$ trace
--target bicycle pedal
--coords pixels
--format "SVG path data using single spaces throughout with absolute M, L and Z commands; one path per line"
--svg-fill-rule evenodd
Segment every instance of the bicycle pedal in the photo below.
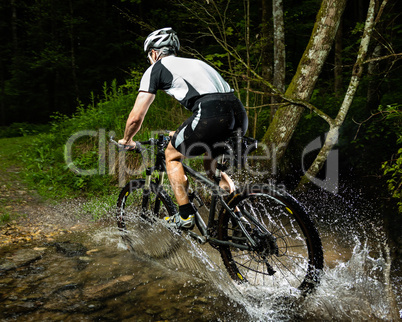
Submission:
M 208 241 L 207 240 L 205 237 L 201 236 L 196 233 L 195 233 L 192 231 L 187 230 L 186 232 L 187 232 L 189 236 L 193 238 L 200 244 L 204 244 Z

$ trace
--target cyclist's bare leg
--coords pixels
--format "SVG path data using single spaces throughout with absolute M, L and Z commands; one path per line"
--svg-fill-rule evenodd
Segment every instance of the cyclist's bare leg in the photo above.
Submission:
M 231 193 L 235 190 L 235 186 L 233 181 L 225 172 L 221 172 L 221 179 L 219 185 L 222 189 Z M 210 178 L 212 178 L 214 173 L 215 173 L 216 167 L 216 162 L 213 162 L 212 158 L 207 154 L 206 153 L 203 162 L 204 160 L 204 168 L 207 174 Z
M 235 191 L 235 185 L 233 181 L 225 172 L 221 172 L 221 179 L 219 185 L 222 189 L 231 193 Z M 204 168 L 208 176 L 212 179 L 214 172 L 215 174 L 216 166 L 216 162 L 213 162 L 212 158 L 207 154 L 206 153 L 203 162 L 204 160 Z M 239 208 L 237 207 L 236 206 L 235 211 L 235 212 L 239 212 Z
M 165 151 L 166 163 L 167 174 L 177 201 L 179 206 L 184 205 L 189 203 L 189 200 L 187 192 L 189 183 L 186 175 L 185 174 L 183 166 L 181 162 L 185 157 L 173 147 L 171 143 L 169 143 Z

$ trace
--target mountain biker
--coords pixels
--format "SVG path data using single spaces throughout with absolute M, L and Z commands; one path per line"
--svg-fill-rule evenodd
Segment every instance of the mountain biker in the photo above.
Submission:
M 146 114 L 155 97 L 157 90 L 163 90 L 176 99 L 187 109 L 194 113 L 175 131 L 170 133 L 171 140 L 165 151 L 167 174 L 179 206 L 179 212 L 173 216 L 165 218 L 169 225 L 191 230 L 194 226 L 195 207 L 190 203 L 187 192 L 188 188 L 188 181 L 181 162 L 184 158 L 197 156 L 205 153 L 204 164 L 205 169 L 211 177 L 214 172 L 214 164 L 212 160 L 215 151 L 213 147 L 215 143 L 221 142 L 228 138 L 235 130 L 240 129 L 243 136 L 248 128 L 248 120 L 244 107 L 234 94 L 230 86 L 215 69 L 198 59 L 182 58 L 176 56 L 180 47 L 180 43 L 176 33 L 171 27 L 157 30 L 148 35 L 144 43 L 144 50 L 151 64 L 142 77 L 138 94 L 133 108 L 128 117 L 123 139 L 119 140 L 119 143 L 130 147 L 136 147 L 133 138 L 140 128 Z M 219 187 L 231 192 L 234 190 L 234 184 L 227 174 L 223 172 Z

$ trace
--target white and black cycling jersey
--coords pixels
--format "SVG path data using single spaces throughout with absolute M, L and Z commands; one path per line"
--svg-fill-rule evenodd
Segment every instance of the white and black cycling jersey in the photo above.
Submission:
M 233 92 L 229 85 L 220 75 L 216 70 L 204 62 L 196 59 L 176 57 L 177 56 L 169 56 L 161 59 L 148 68 L 141 79 L 139 91 L 142 91 L 156 94 L 157 90 L 163 90 L 168 94 L 172 96 L 180 102 L 185 107 L 191 110 L 193 104 L 196 99 L 205 94 L 222 93 L 226 93 Z

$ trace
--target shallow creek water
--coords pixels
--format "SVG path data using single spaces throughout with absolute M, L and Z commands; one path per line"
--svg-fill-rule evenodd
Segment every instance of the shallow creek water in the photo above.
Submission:
M 365 216 L 370 209 L 361 209 L 360 214 L 355 211 L 356 205 L 335 200 L 323 201 L 315 218 L 322 237 L 324 247 L 325 265 L 321 283 L 316 292 L 305 298 L 300 297 L 297 291 L 285 292 L 281 290 L 233 284 L 221 263 L 219 253 L 208 245 L 199 245 L 190 239 L 168 231 L 163 225 L 150 226 L 140 222 L 134 227 L 130 245 L 135 251 L 126 251 L 127 243 L 123 243 L 113 222 L 96 223 L 90 230 L 65 235 L 51 243 L 38 242 L 14 248 L 0 249 L 0 321 L 150 321 L 311 321 L 386 321 L 399 320 L 402 307 L 400 261 L 390 262 L 392 250 L 388 244 L 382 226 L 371 214 L 369 219 Z

